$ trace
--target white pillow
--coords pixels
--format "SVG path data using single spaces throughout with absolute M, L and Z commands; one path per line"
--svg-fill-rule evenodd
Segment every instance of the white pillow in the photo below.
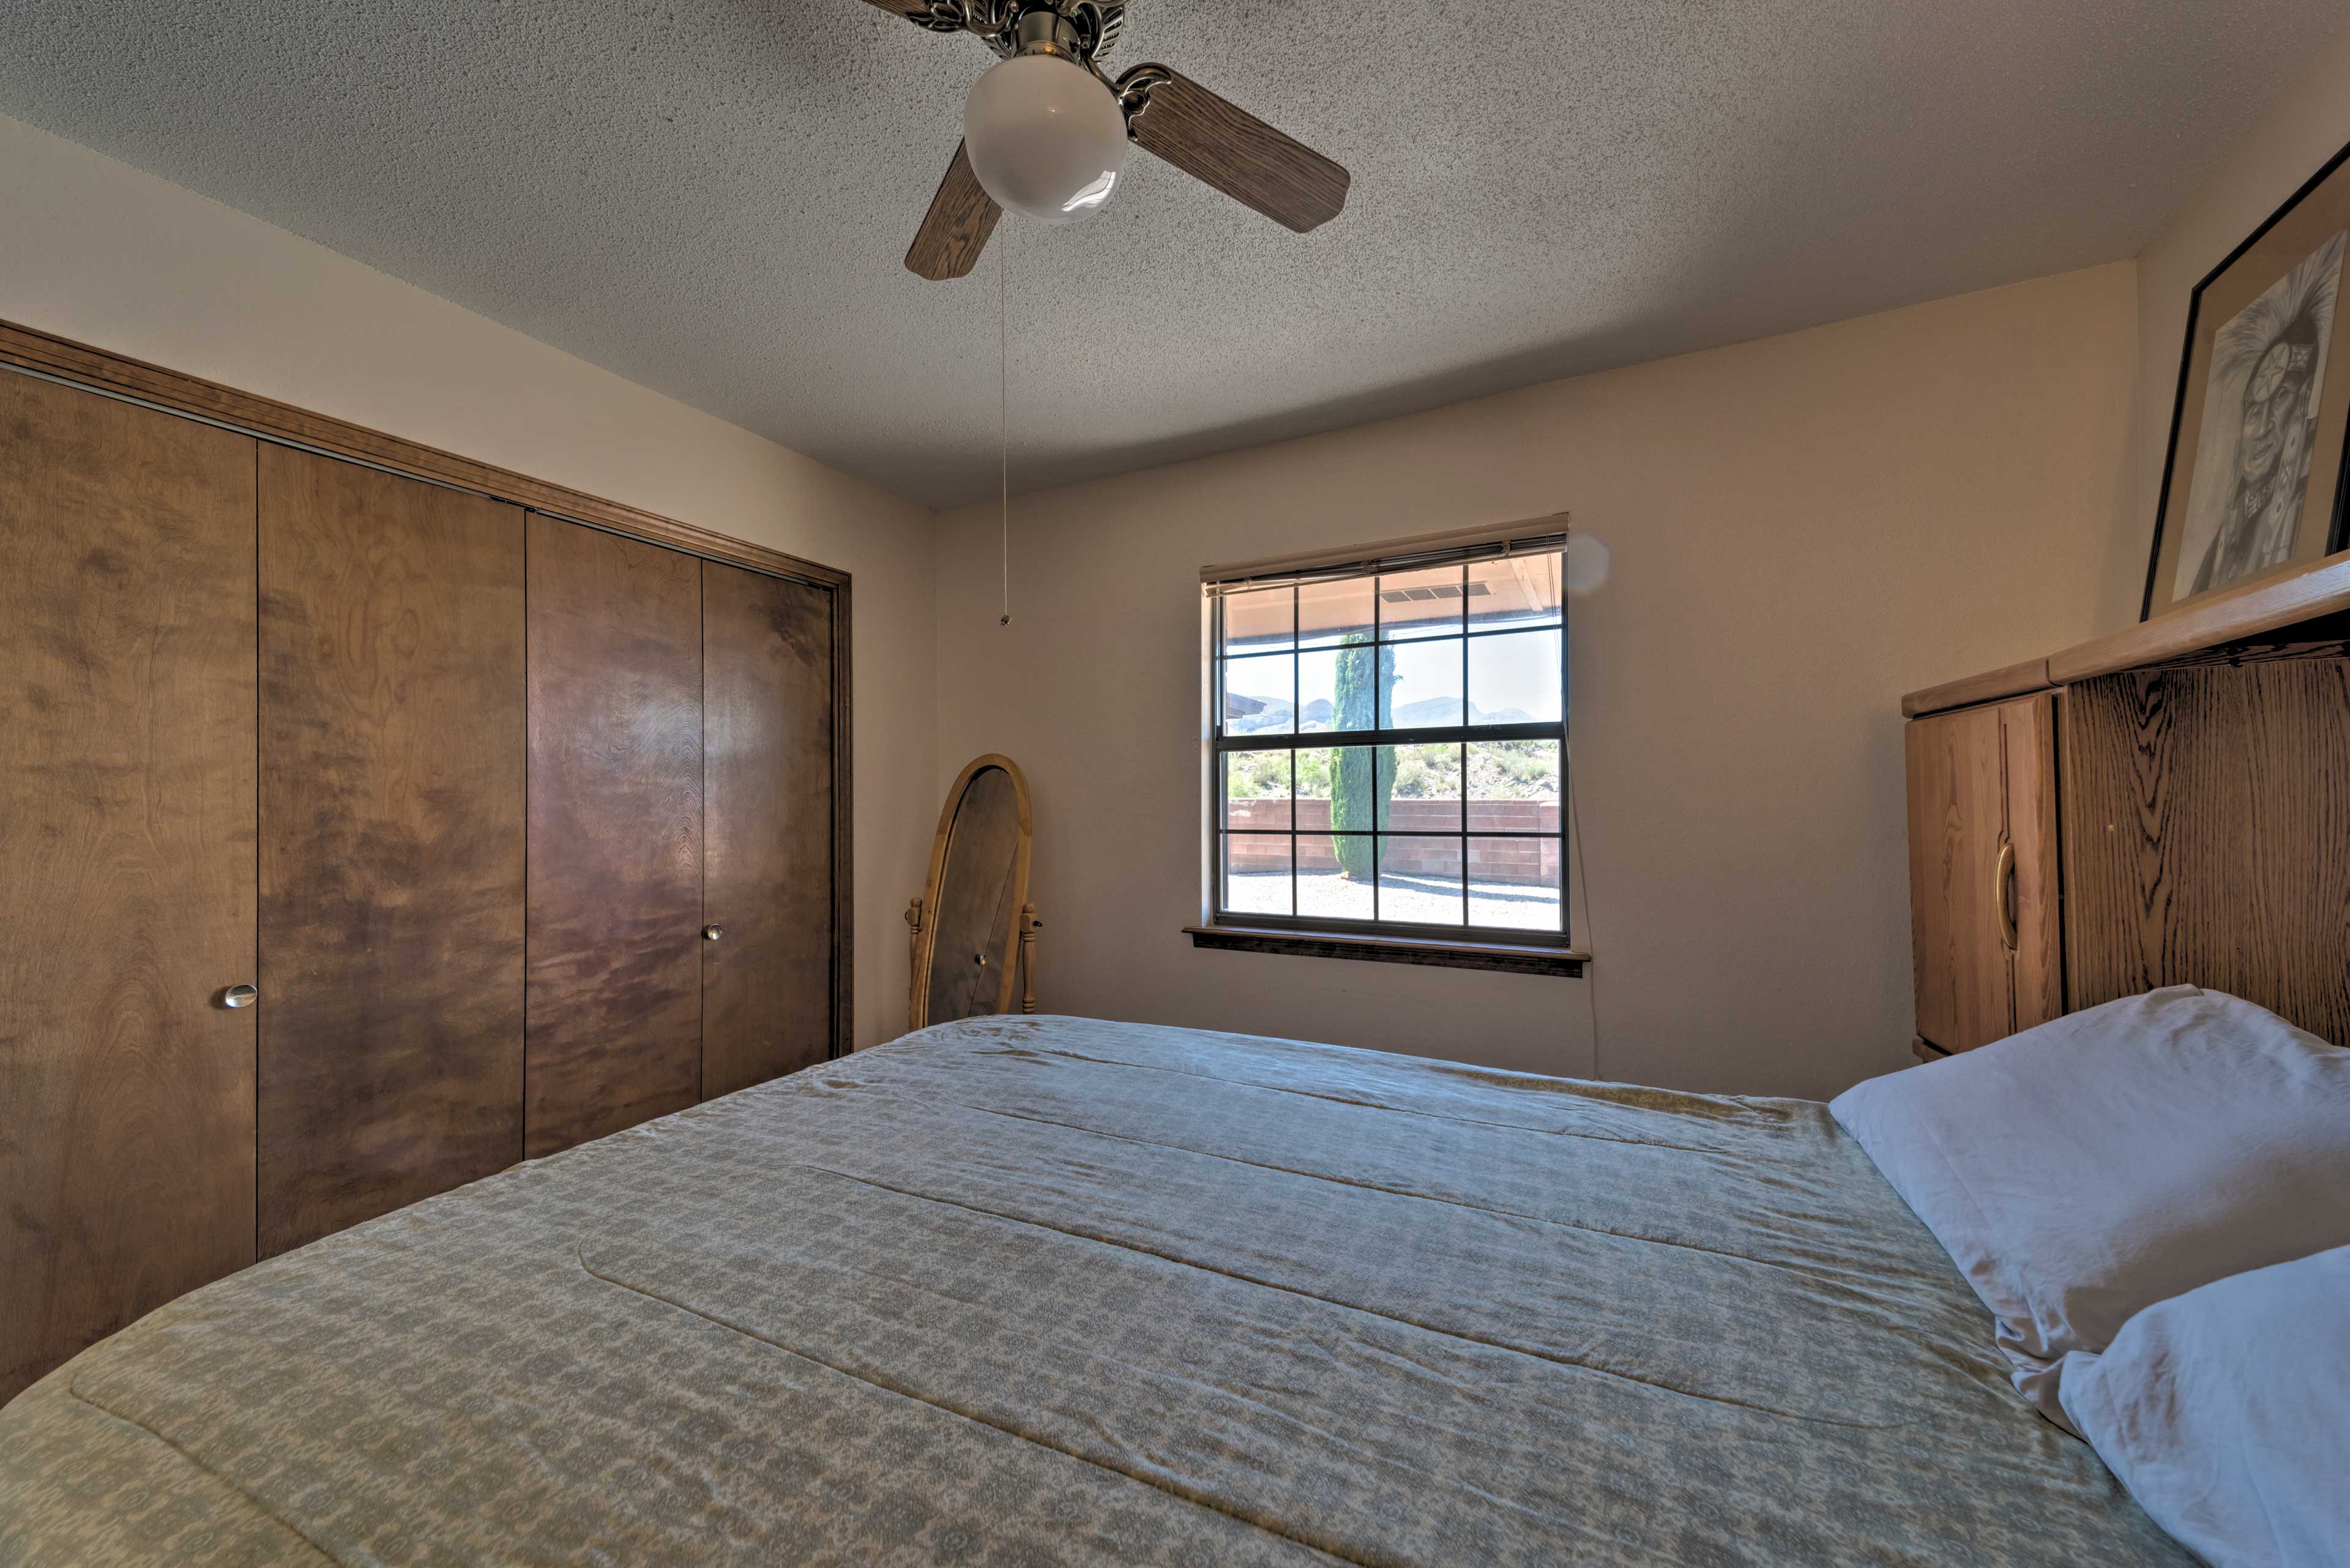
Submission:
M 2350 1562 L 2350 1247 L 2233 1276 L 2148 1308 L 2127 1322 L 2103 1356 L 2076 1351 L 2066 1357 L 2061 1399 L 2074 1423 L 2158 1524 L 2217 1568 L 2269 1568 Z
M 2178 985 L 2083 1011 L 1973 1051 L 1861 1084 L 1832 1102 L 1832 1113 L 1940 1241 L 1996 1318 L 1998 1344 L 2014 1365 L 2017 1387 L 2060 1422 L 2060 1362 L 2069 1351 L 2102 1351 L 2133 1314 L 2224 1276 L 2350 1244 L 2350 1056 L 2237 997 Z

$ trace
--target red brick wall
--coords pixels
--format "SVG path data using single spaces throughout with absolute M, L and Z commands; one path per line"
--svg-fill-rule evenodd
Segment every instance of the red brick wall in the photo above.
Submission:
M 1478 831 L 1558 833 L 1560 824 L 1558 805 L 1540 801 L 1499 799 L 1468 802 L 1470 881 L 1558 886 L 1559 840 L 1476 839 Z M 1329 837 L 1330 802 L 1325 798 L 1296 801 L 1298 870 L 1334 871 L 1337 864 Z M 1448 839 L 1407 839 L 1390 843 L 1385 865 L 1393 871 L 1455 875 L 1461 871 L 1459 841 Z M 1399 798 L 1392 802 L 1389 826 L 1393 832 L 1452 832 L 1461 820 L 1459 802 Z M 1287 853 L 1287 840 L 1238 837 L 1228 840 L 1232 868 L 1244 872 L 1279 869 Z M 1228 826 L 1236 828 L 1288 828 L 1291 802 L 1275 799 L 1228 801 Z

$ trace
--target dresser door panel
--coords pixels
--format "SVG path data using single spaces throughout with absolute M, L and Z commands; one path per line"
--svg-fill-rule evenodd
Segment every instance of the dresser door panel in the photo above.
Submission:
M 828 1058 L 833 1036 L 833 802 L 832 624 L 829 595 L 806 585 L 704 562 L 705 919 L 722 929 L 721 940 L 703 943 L 703 1096 L 714 1097 Z
M 2008 898 L 2017 939 L 2012 962 L 2014 1033 L 2054 1020 L 2065 1012 L 2060 874 L 2060 827 L 2057 810 L 2057 693 L 2044 692 L 2001 704 L 2008 834 L 2013 848 L 2012 886 L 2002 894 Z
M 25 376 L 0 377 L 0 1402 L 68 1356 L 176 1296 L 254 1260 L 254 1009 L 224 1006 L 225 988 L 255 981 L 255 440 Z
M 1918 1033 L 1948 1052 L 1972 1048 L 2011 1033 L 2013 1012 L 2011 956 L 2002 937 L 1995 885 L 2005 833 L 2006 786 L 2002 714 L 1991 706 L 1916 719 L 1906 726 L 1908 830 Z
M 504 1168 L 520 1158 L 523 1145 L 525 744 L 524 513 L 514 505 L 267 444 L 261 449 L 261 829 L 260 1250 L 270 1255 Z
M 527 1152 L 537 1158 L 694 1104 L 699 1099 L 702 1023 L 702 565 L 696 557 L 533 514 L 529 525 L 530 779 Z

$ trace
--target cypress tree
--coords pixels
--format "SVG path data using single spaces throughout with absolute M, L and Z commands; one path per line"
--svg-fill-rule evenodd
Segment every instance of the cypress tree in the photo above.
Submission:
M 1333 832 L 1363 831 L 1389 826 L 1392 807 L 1388 796 L 1395 773 L 1395 748 L 1374 748 L 1343 745 L 1343 732 L 1378 728 L 1382 695 L 1392 689 L 1395 679 L 1391 667 L 1382 671 L 1379 649 L 1359 634 L 1352 634 L 1336 655 L 1334 725 L 1342 746 L 1336 756 L 1331 783 Z M 1373 876 L 1373 841 L 1342 836 L 1332 840 L 1341 872 L 1347 878 L 1364 882 Z

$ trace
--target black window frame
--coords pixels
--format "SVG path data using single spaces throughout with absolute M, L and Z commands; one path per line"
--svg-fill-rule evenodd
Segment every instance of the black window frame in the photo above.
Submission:
M 1206 585 L 1209 722 L 1207 801 L 1208 916 L 1213 928 L 1250 928 L 1306 935 L 1411 939 L 1470 945 L 1572 950 L 1569 839 L 1570 703 L 1568 613 L 1562 557 L 1558 614 L 1559 716 L 1555 722 L 1472 725 L 1469 673 L 1472 646 L 1477 640 L 1549 630 L 1548 627 L 1503 626 L 1477 631 L 1469 614 L 1468 571 L 1476 565 L 1507 557 L 1564 553 L 1564 534 L 1430 556 L 1376 559 L 1270 579 L 1234 579 Z M 1367 580 L 1373 610 L 1371 644 L 1383 660 L 1388 648 L 1459 639 L 1461 663 L 1460 722 L 1452 725 L 1302 732 L 1301 669 L 1306 653 L 1300 636 L 1300 589 L 1313 582 Z M 1436 830 L 1373 829 L 1360 833 L 1300 829 L 1296 821 L 1295 752 L 1355 747 L 1378 748 L 1451 743 L 1461 747 L 1461 812 L 1458 827 Z M 1445 838 L 1461 845 L 1462 921 L 1457 924 L 1387 919 L 1379 914 L 1380 875 L 1371 877 L 1372 917 L 1368 919 L 1296 914 L 1297 842 L 1310 836 L 1371 838 L 1375 868 L 1383 865 L 1378 844 L 1384 838 Z M 1228 734 L 1225 680 L 1228 659 L 1252 656 L 1226 651 L 1224 606 L 1232 596 L 1286 587 L 1292 593 L 1290 732 Z M 1471 743 L 1526 740 L 1558 742 L 1559 817 L 1556 831 L 1480 829 L 1470 827 L 1468 750 Z M 1473 924 L 1468 875 L 1470 839 L 1547 839 L 1557 846 L 1559 923 L 1555 930 Z M 1461 574 L 1460 630 L 1389 639 L 1378 578 L 1451 566 Z M 1292 913 L 1284 915 L 1226 908 L 1227 840 L 1250 836 L 1286 838 L 1291 846 Z M 1227 755 L 1277 750 L 1291 752 L 1289 825 L 1284 828 L 1229 827 Z

